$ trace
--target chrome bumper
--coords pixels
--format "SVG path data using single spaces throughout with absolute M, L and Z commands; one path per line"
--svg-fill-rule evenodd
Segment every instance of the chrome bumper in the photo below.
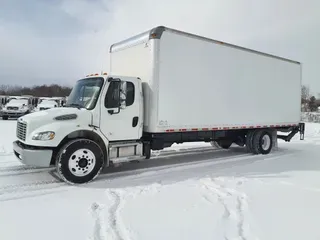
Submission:
M 3 116 L 14 117 L 20 117 L 26 115 L 27 111 L 25 112 L 14 112 L 2 111 L 1 115 Z
M 32 149 L 26 148 L 18 141 L 14 141 L 13 144 L 13 149 L 14 153 L 18 159 L 18 160 L 24 164 L 29 166 L 42 167 L 49 167 L 51 162 L 52 154 L 53 151 L 49 149 Z

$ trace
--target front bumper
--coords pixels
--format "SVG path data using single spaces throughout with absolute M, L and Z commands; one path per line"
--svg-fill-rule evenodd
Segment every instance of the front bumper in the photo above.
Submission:
M 53 151 L 49 149 L 40 149 L 28 147 L 24 145 L 20 142 L 18 141 L 14 141 L 13 144 L 13 149 L 14 153 L 18 159 L 18 160 L 24 164 L 29 166 L 42 167 L 49 167 L 50 165 L 51 160 Z
M 1 113 L 2 116 L 15 117 L 19 117 L 24 116 L 27 112 L 28 111 L 23 112 L 19 111 L 20 112 L 6 111 L 2 111 L 2 115 Z

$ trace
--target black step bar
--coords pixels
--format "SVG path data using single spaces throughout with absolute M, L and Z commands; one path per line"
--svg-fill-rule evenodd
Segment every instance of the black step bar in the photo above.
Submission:
M 277 135 L 277 138 L 281 139 L 287 142 L 290 142 L 293 137 L 299 132 L 300 134 L 300 140 L 304 140 L 305 128 L 305 123 L 299 123 L 299 125 L 295 127 L 294 126 L 291 132 L 291 133 L 286 136 L 282 135 Z

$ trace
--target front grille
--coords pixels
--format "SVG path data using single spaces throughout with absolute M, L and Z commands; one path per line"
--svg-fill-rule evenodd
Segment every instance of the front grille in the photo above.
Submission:
M 25 141 L 26 137 L 27 128 L 27 124 L 24 122 L 20 122 L 18 119 L 16 133 L 17 138 L 23 141 Z
M 7 110 L 18 110 L 20 108 L 16 107 L 7 107 Z

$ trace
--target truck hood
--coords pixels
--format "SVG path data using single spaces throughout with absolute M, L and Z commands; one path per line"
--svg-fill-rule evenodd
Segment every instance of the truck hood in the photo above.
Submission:
M 77 121 L 77 124 L 82 125 L 86 125 L 91 124 L 92 120 L 92 113 L 86 109 L 82 109 L 72 108 L 62 107 L 64 108 L 53 108 L 46 110 L 31 113 L 19 118 L 18 121 L 22 121 L 27 123 L 28 125 L 28 131 L 32 131 L 44 125 L 51 124 L 49 123 L 59 122 L 63 123 L 65 121 Z M 77 115 L 77 119 L 73 120 L 56 120 L 53 118 L 60 116 L 68 115 L 71 114 L 75 114 Z
M 11 103 L 10 105 L 10 102 L 6 104 L 5 107 L 16 107 L 21 108 L 23 105 L 23 103 Z
M 37 108 L 42 108 L 40 107 L 48 108 L 52 108 L 57 104 L 51 103 L 53 104 L 49 103 L 44 103 L 46 104 L 39 104 Z

